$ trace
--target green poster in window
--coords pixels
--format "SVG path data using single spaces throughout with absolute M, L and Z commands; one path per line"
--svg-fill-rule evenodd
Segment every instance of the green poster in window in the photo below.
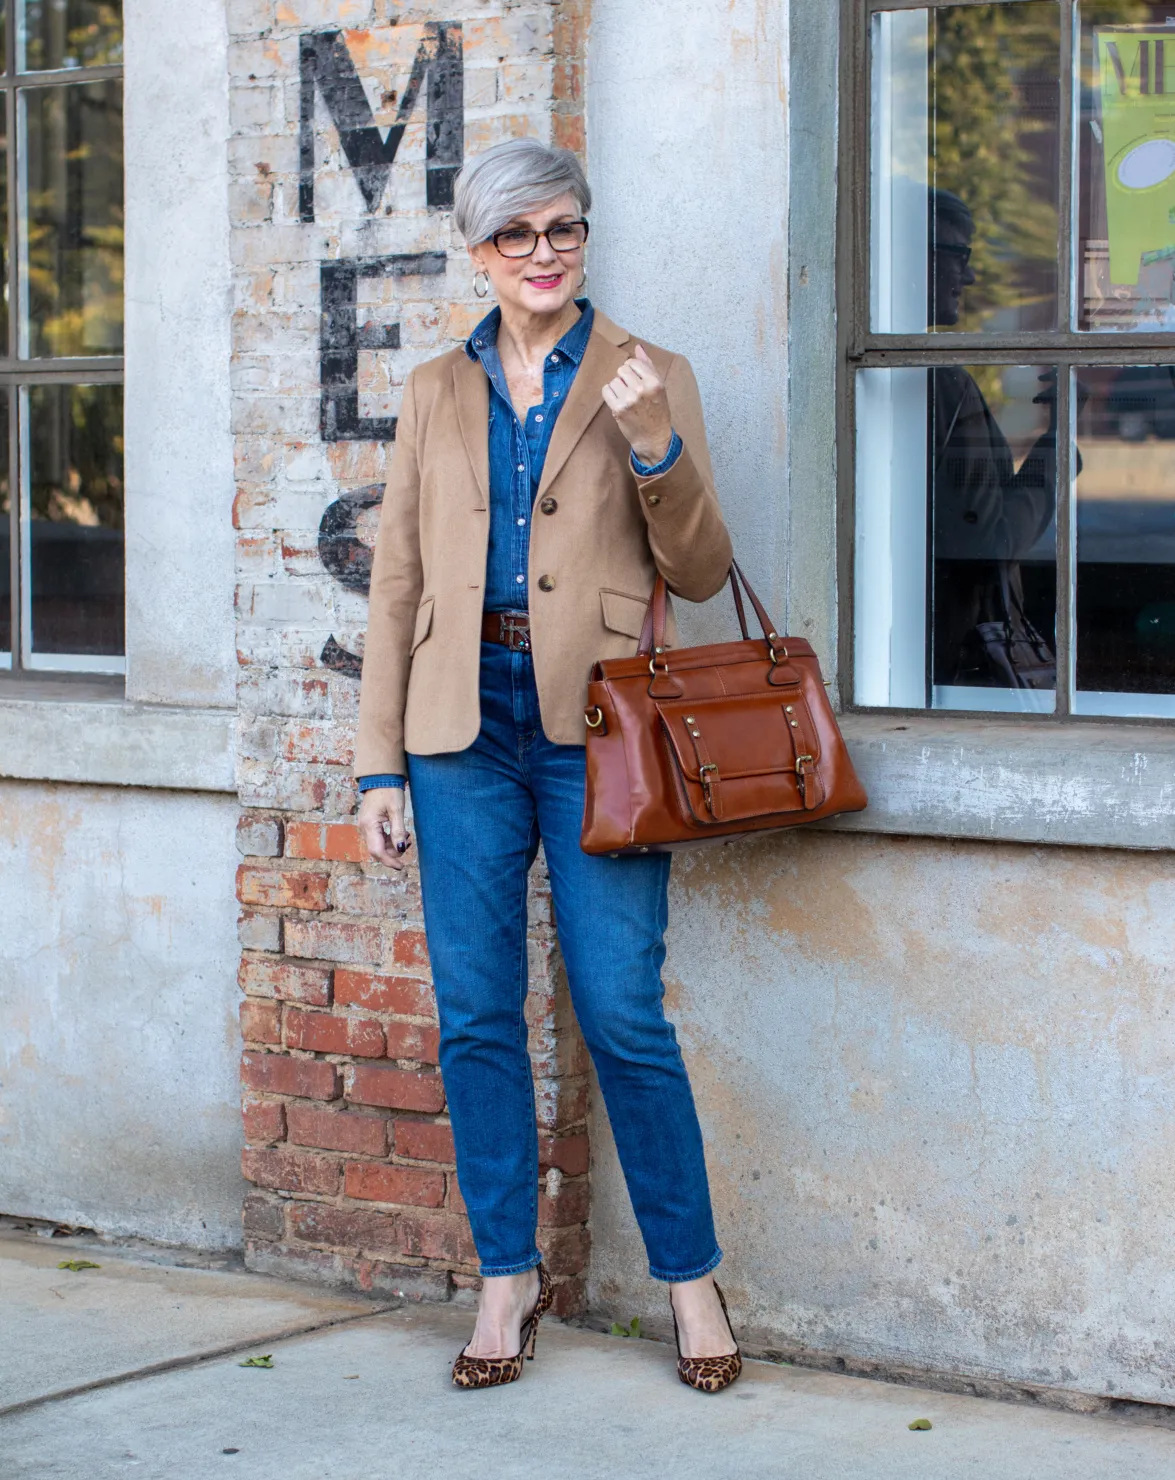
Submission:
M 1111 283 L 1125 285 L 1137 284 L 1141 266 L 1175 256 L 1175 29 L 1104 27 L 1093 29 L 1105 166 L 1105 185 Z

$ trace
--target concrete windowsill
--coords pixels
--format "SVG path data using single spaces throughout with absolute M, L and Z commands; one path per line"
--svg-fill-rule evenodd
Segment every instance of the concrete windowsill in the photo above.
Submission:
M 969 718 L 852 714 L 839 717 L 855 765 L 870 797 L 869 809 L 822 824 L 837 830 L 1137 849 L 1175 849 L 1175 726 L 1025 723 Z
M 123 698 L 123 680 L 47 677 L 0 681 L 0 778 L 234 793 L 236 789 L 234 771 L 235 714 L 231 710 L 138 704 Z

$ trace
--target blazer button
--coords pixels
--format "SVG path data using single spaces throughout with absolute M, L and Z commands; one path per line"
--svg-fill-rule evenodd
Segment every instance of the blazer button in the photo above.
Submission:
M 558 506 L 557 501 L 554 497 L 547 496 L 540 502 L 540 509 L 543 514 L 550 515 L 557 511 Z
M 660 503 L 660 496 L 656 494 L 651 494 L 647 496 L 647 504 L 654 507 Z
M 546 593 L 552 591 L 555 587 L 555 581 L 552 576 L 544 574 L 539 579 L 537 584 L 540 590 Z

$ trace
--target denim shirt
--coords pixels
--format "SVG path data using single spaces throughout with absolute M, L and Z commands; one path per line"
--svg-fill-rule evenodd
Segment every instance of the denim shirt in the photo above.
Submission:
M 497 345 L 502 312 L 496 306 L 475 329 L 464 349 L 469 358 L 480 362 L 490 383 L 488 430 L 490 523 L 484 610 L 526 612 L 530 533 L 533 509 L 554 427 L 587 349 L 595 313 L 588 299 L 579 299 L 581 316 L 547 356 L 543 377 L 543 400 L 526 411 L 525 422 L 521 422 L 512 404 Z M 675 464 L 684 446 L 675 431 L 665 459 L 651 467 L 631 456 L 633 471 L 645 477 L 666 472 Z M 390 774 L 358 778 L 359 791 L 404 784 L 404 777 Z
M 527 611 L 529 548 L 532 513 L 553 430 L 586 351 L 595 315 L 587 299 L 578 300 L 581 316 L 545 359 L 541 403 L 527 409 L 521 422 L 512 404 L 497 344 L 501 315 L 496 307 L 475 330 L 465 349 L 471 359 L 480 361 L 490 383 L 488 432 L 490 524 L 484 607 L 488 611 Z

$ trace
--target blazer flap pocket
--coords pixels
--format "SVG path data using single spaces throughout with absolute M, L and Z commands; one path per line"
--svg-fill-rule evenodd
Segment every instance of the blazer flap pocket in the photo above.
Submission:
M 417 613 L 410 653 L 414 653 L 419 646 L 429 634 L 432 622 L 434 599 L 430 597 L 421 602 Z
M 634 596 L 610 589 L 600 589 L 603 624 L 612 630 L 639 640 L 648 606 L 648 599 Z

